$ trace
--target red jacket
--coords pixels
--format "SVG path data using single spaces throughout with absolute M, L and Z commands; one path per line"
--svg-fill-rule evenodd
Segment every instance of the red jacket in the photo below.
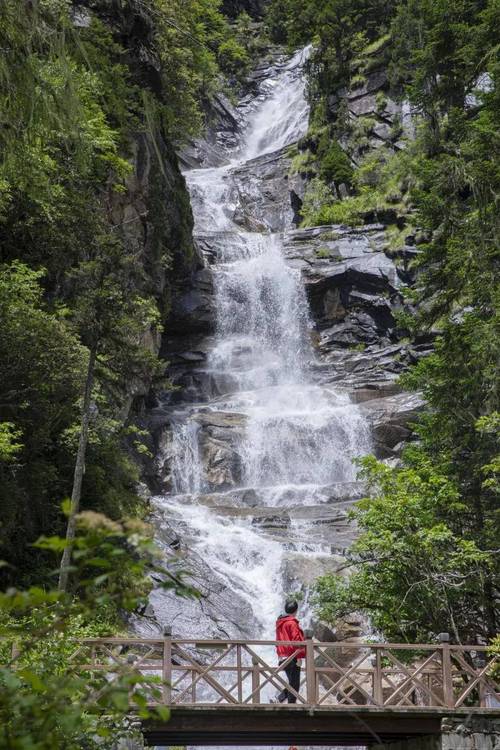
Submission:
M 304 634 L 297 619 L 292 615 L 283 615 L 278 618 L 276 624 L 276 641 L 305 641 Z M 297 651 L 296 658 L 305 658 L 306 654 L 305 647 L 297 649 L 290 645 L 277 645 L 277 653 L 280 658 L 287 658 Z

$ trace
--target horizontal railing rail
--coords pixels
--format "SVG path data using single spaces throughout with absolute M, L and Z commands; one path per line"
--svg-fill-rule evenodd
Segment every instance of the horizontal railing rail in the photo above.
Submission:
M 145 676 L 157 676 L 161 683 L 161 698 L 156 697 L 151 701 L 171 706 L 238 706 L 255 707 L 274 703 L 278 694 L 285 690 L 294 697 L 297 706 L 335 709 L 361 707 L 377 709 L 444 709 L 451 710 L 500 708 L 499 658 L 484 646 L 454 645 L 447 643 L 431 644 L 336 642 L 318 642 L 308 639 L 302 642 L 234 639 L 218 640 L 172 638 L 167 635 L 162 638 L 92 638 L 79 641 L 70 660 L 73 668 L 84 671 L 114 673 L 124 670 L 137 670 Z M 305 649 L 306 656 L 302 663 L 300 688 L 296 691 L 288 685 L 285 669 L 299 651 Z M 275 650 L 278 645 L 291 647 L 295 651 L 279 661 Z

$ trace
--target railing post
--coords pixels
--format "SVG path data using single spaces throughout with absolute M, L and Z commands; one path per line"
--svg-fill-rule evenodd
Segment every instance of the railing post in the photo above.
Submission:
M 441 643 L 441 653 L 443 682 L 443 694 L 444 702 L 446 707 L 453 708 L 455 704 L 453 689 L 453 681 L 451 655 L 449 641 L 449 633 L 439 633 L 438 638 Z
M 242 667 L 242 649 L 241 644 L 237 644 L 236 649 L 236 661 L 237 681 L 237 685 L 238 703 L 241 704 L 243 703 L 243 690 Z
M 126 656 L 126 662 L 127 666 L 126 671 L 129 672 L 134 669 L 134 666 L 136 659 L 135 655 L 132 653 Z M 128 689 L 128 697 L 129 705 L 133 704 L 132 703 L 132 699 L 134 692 L 134 685 L 135 684 L 131 683 Z
M 470 655 L 472 663 L 476 672 L 477 673 L 482 671 L 486 665 L 487 658 L 485 653 L 471 650 Z M 478 691 L 479 707 L 486 707 L 487 703 L 487 692 L 485 688 L 484 678 L 481 678 L 477 686 Z
M 373 696 L 375 704 L 381 706 L 383 705 L 382 669 L 382 654 L 380 648 L 375 648 L 375 653 L 371 660 L 374 668 L 373 679 Z
M 306 647 L 306 695 L 307 703 L 311 706 L 315 705 L 317 701 L 316 676 L 314 656 L 314 645 L 312 639 L 312 631 L 305 631 Z
M 259 663 L 256 657 L 252 657 L 252 703 L 260 703 L 260 672 Z
M 163 693 L 163 703 L 170 706 L 171 700 L 172 670 L 172 631 L 171 626 L 165 626 L 163 633 L 164 637 L 163 642 L 162 669 Z

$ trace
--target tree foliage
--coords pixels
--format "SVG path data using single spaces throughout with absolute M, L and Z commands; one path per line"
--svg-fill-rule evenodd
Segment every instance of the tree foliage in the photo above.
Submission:
M 182 573 L 173 573 L 160 562 L 159 552 L 152 544 L 148 528 L 136 520 L 113 521 L 95 511 L 79 514 L 78 529 L 73 549 L 72 567 L 79 584 L 78 597 L 54 590 L 46 579 L 27 589 L 12 589 L 0 594 L 0 747 L 15 750 L 40 750 L 64 747 L 69 749 L 114 747 L 121 738 L 142 740 L 130 719 L 131 707 L 138 719 L 168 719 L 168 710 L 163 705 L 153 710 L 147 706 L 162 696 L 159 678 L 145 676 L 131 664 L 115 668 L 113 675 L 84 669 L 89 662 L 89 649 L 81 644 L 82 639 L 117 633 L 116 612 L 132 612 L 146 599 L 150 586 L 149 576 L 154 573 L 162 579 L 162 586 L 185 596 L 197 595 L 183 582 Z M 56 535 L 40 539 L 36 544 L 54 558 L 65 548 L 65 541 Z
M 375 627 L 390 639 L 420 642 L 435 638 L 439 632 L 450 632 L 456 641 L 467 642 L 493 637 L 496 623 L 489 618 L 493 604 L 491 582 L 498 567 L 492 513 L 485 520 L 486 527 L 479 536 L 473 510 L 460 493 L 459 485 L 450 477 L 446 466 L 439 467 L 422 448 L 408 449 L 404 466 L 392 469 L 370 458 L 364 460 L 362 475 L 368 482 L 372 495 L 359 503 L 353 515 L 362 532 L 350 552 L 352 572 L 345 579 L 331 574 L 319 579 L 315 596 L 320 616 L 331 623 L 353 611 L 366 612 Z
M 0 412 L 5 421 L 2 433 L 7 444 L 0 459 L 0 489 L 2 497 L 0 508 L 2 547 L 17 549 L 20 564 L 26 551 L 26 535 L 36 534 L 42 517 L 49 528 L 55 521 L 58 511 L 49 500 L 58 492 L 64 497 L 64 488 L 60 481 L 60 471 L 55 467 L 67 464 L 72 458 L 62 439 L 65 430 L 70 427 L 77 414 L 76 404 L 82 387 L 82 375 L 87 353 L 73 332 L 44 306 L 40 282 L 43 275 L 18 261 L 0 268 L 0 358 L 2 362 L 2 376 L 0 384 Z
M 267 20 L 272 36 L 279 41 L 287 41 L 292 47 L 312 41 L 314 46 L 309 65 L 310 79 L 309 84 L 311 97 L 315 103 L 326 92 L 334 93 L 335 89 L 349 82 L 351 71 L 351 63 L 355 55 L 366 44 L 373 41 L 386 32 L 391 20 L 396 2 L 392 0 L 385 2 L 381 0 L 326 0 L 273 0 L 270 4 L 267 15 Z
M 216 0 L 76 0 L 6 0 L 0 4 L 0 192 L 1 301 L 0 346 L 3 366 L 0 405 L 0 536 L 12 566 L 1 570 L 0 577 L 7 582 L 32 573 L 47 557 L 29 545 L 41 532 L 62 531 L 64 520 L 59 511 L 60 498 L 71 494 L 86 376 L 92 362 L 89 433 L 81 507 L 103 510 L 116 518 L 125 512 L 142 512 L 136 491 L 137 469 L 121 447 L 131 427 L 123 422 L 138 383 L 148 383 L 159 374 L 156 358 L 161 322 L 168 311 L 169 278 L 189 264 L 192 219 L 186 193 L 169 144 L 201 132 L 203 103 L 221 82 L 224 66 L 232 74 L 235 59 L 244 54 Z M 150 194 L 137 196 L 141 176 L 133 171 L 149 168 Z M 129 218 L 126 208 L 140 199 L 144 204 L 143 214 Z M 166 176 L 165 163 L 175 173 L 176 185 Z M 176 190 L 171 207 L 166 198 Z M 161 279 L 166 291 L 158 291 Z

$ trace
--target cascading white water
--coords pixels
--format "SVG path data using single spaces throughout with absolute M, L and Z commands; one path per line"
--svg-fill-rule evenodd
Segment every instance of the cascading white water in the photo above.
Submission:
M 305 358 L 310 354 L 307 336 L 307 304 L 299 273 L 287 267 L 283 259 L 279 238 L 275 235 L 246 234 L 243 243 L 229 241 L 232 247 L 223 254 L 232 256 L 232 260 L 219 263 L 215 275 L 218 323 L 217 327 L 218 341 L 210 360 L 213 367 L 231 373 L 239 380 L 240 390 L 254 390 L 268 385 L 296 382 L 302 378 Z
M 345 393 L 315 383 L 311 364 L 314 360 L 307 300 L 300 273 L 285 263 L 280 235 L 243 230 L 235 219 L 239 204 L 235 172 L 240 176 L 247 160 L 281 149 L 297 140 L 306 131 L 308 114 L 301 67 L 308 51 L 301 51 L 265 82 L 263 102 L 253 111 L 233 160 L 218 168 L 190 170 L 186 177 L 192 201 L 196 233 L 209 238 L 216 260 L 212 266 L 217 312 L 216 338 L 207 362 L 210 372 L 224 375 L 228 392 L 173 414 L 171 452 L 172 493 L 156 499 L 158 510 L 180 532 L 190 553 L 202 560 L 216 580 L 244 604 L 241 615 L 231 615 L 231 625 L 214 622 L 212 632 L 198 632 L 208 624 L 202 608 L 183 614 L 183 604 L 170 599 L 163 612 L 159 597 L 155 601 L 157 612 L 183 635 L 219 636 L 231 630 L 255 637 L 274 637 L 274 622 L 281 609 L 285 590 L 285 571 L 291 554 L 301 554 L 306 560 L 315 554 L 313 546 L 293 541 L 299 532 L 302 540 L 307 538 L 308 519 L 301 519 L 280 539 L 237 511 L 247 496 L 260 508 L 317 505 L 328 500 L 327 487 L 356 479 L 352 459 L 369 451 L 368 430 L 357 408 Z M 232 449 L 240 472 L 234 486 L 214 487 L 207 476 L 200 427 L 208 413 L 224 415 L 235 421 Z M 325 545 L 317 546 L 317 554 L 325 554 Z M 218 444 L 217 424 L 212 429 Z
M 297 52 L 290 60 L 280 77 L 268 79 L 266 88 L 269 95 L 263 104 L 250 119 L 245 132 L 245 140 L 241 148 L 241 160 L 248 161 L 267 152 L 277 150 L 298 140 L 304 133 L 306 129 L 309 110 L 305 95 L 305 83 L 302 73 L 304 64 L 309 56 L 311 47 L 308 47 Z

